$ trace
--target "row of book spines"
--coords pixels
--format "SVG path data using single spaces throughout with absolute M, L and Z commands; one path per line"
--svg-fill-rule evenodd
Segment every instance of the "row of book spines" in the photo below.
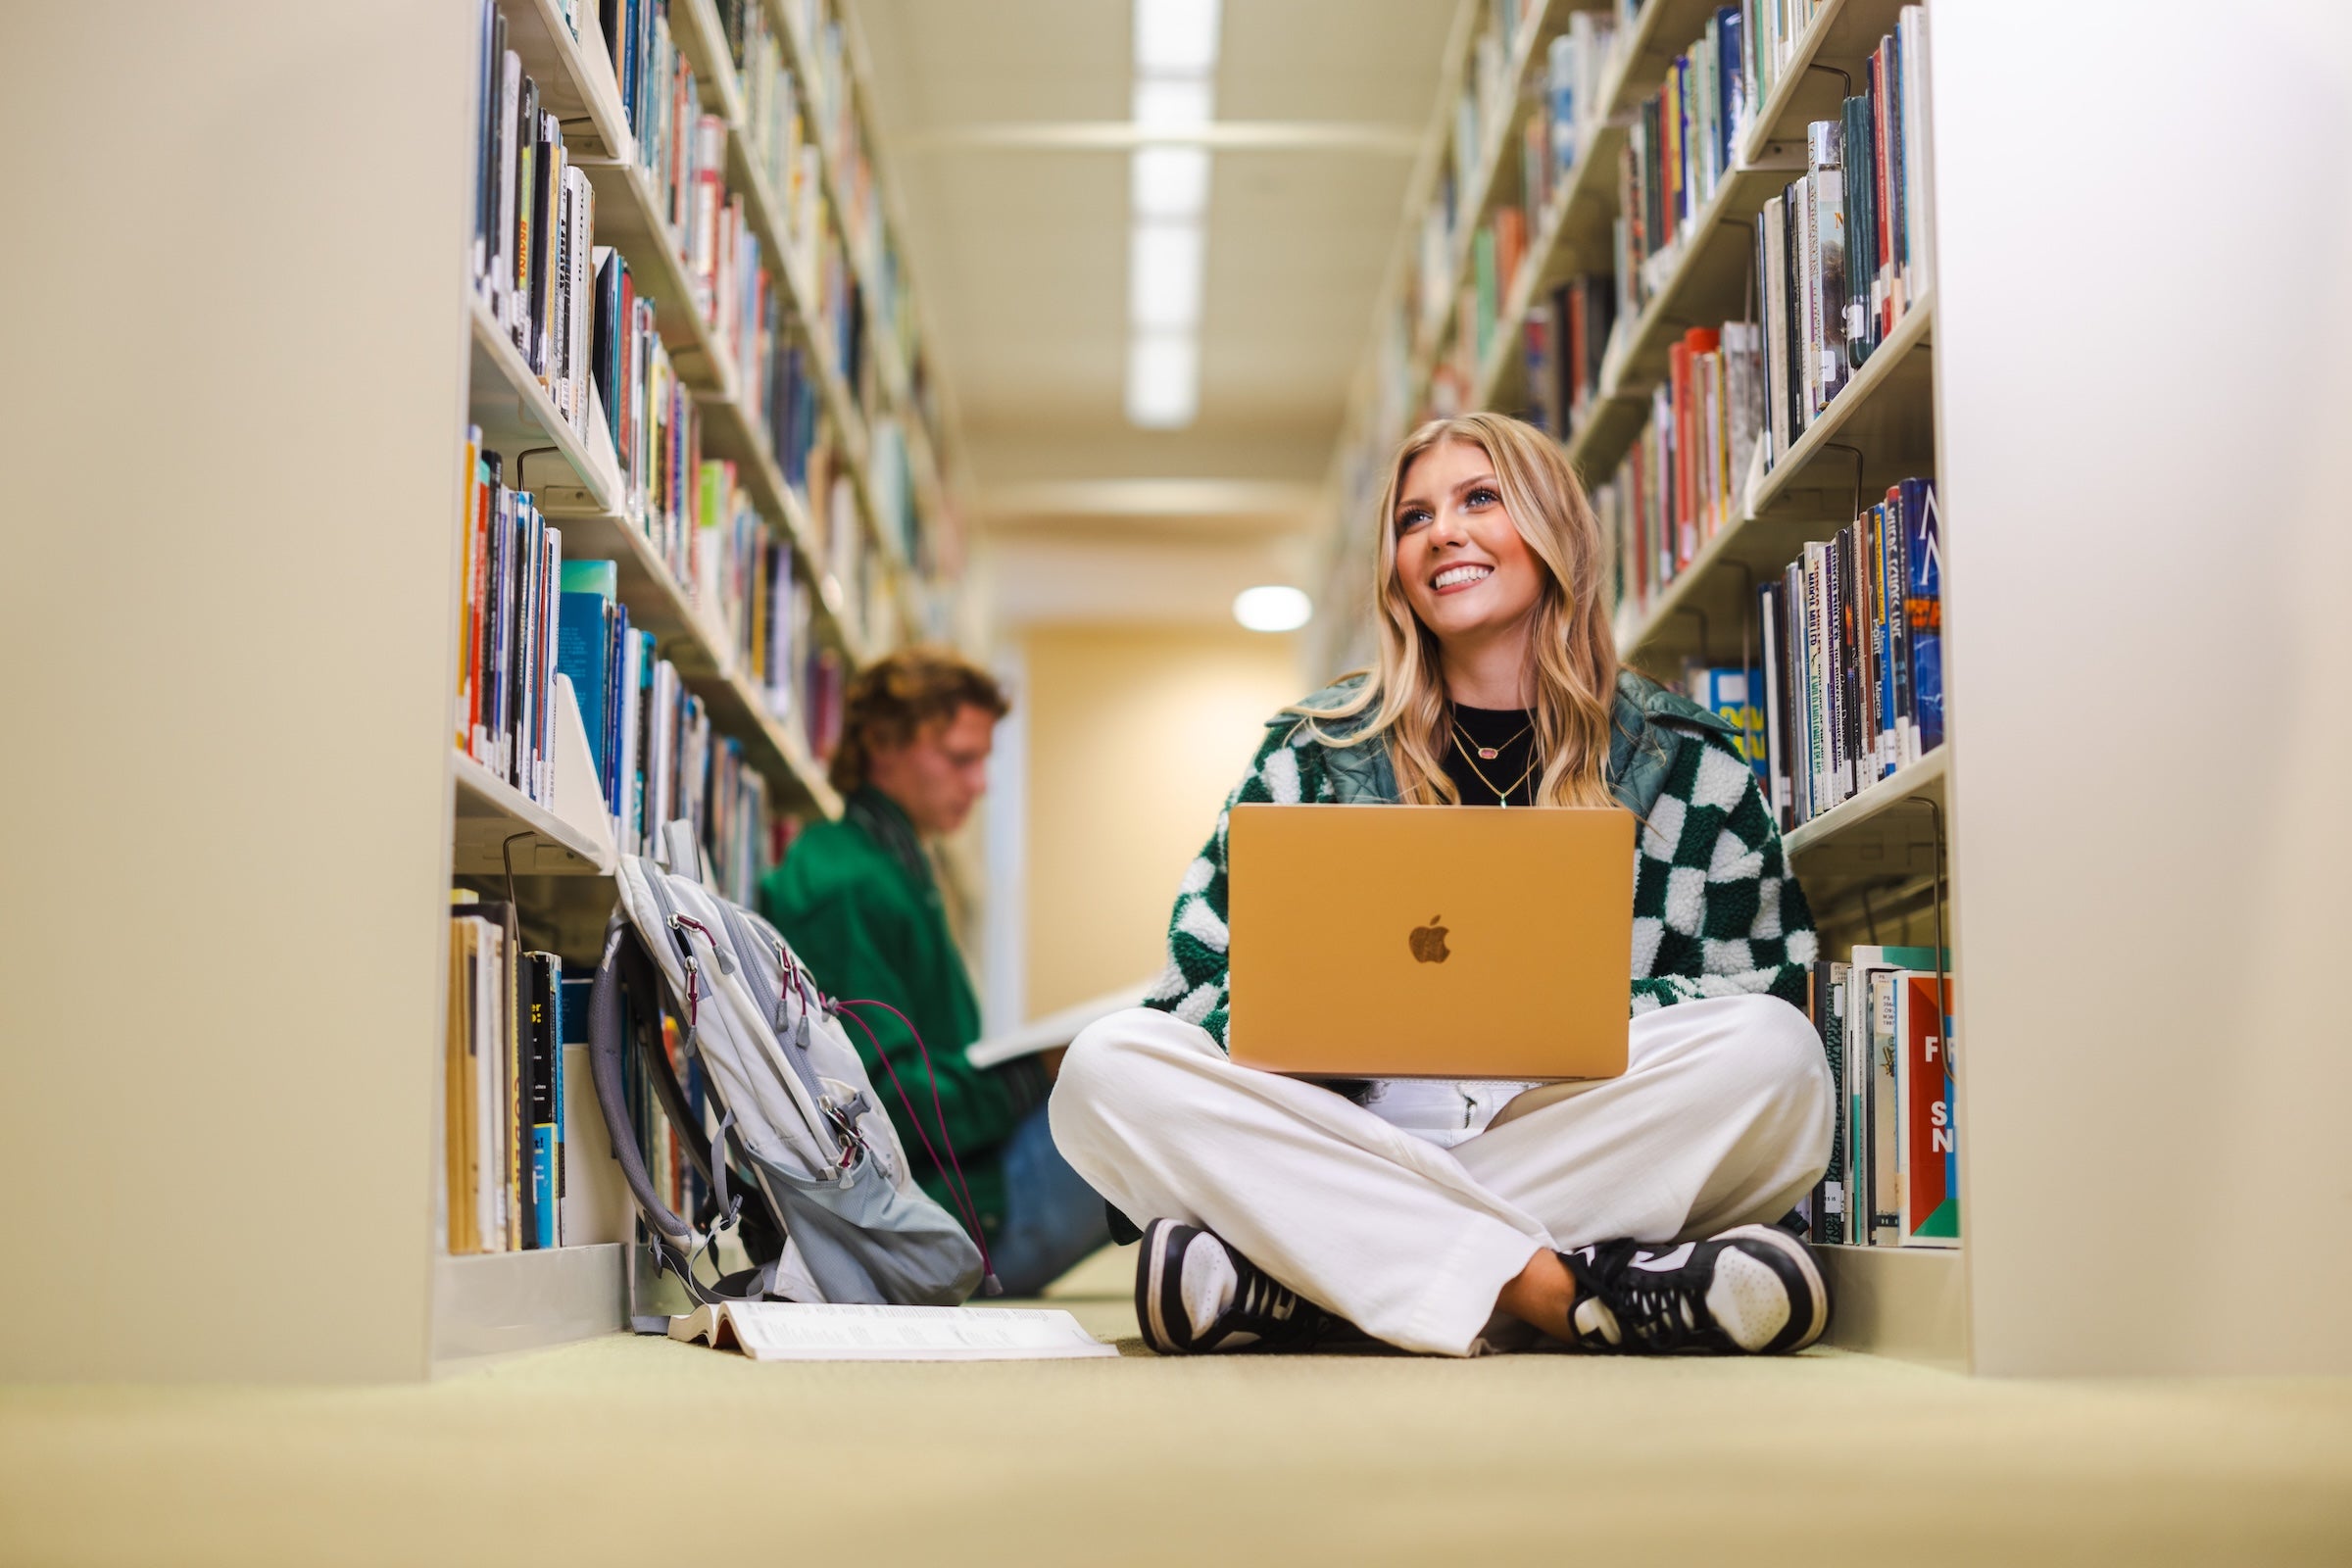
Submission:
M 549 762 L 553 748 L 555 649 L 560 633 L 557 588 L 563 562 L 563 535 L 540 514 L 529 492 L 509 489 L 502 481 L 502 457 L 483 448 L 479 428 L 469 428 L 463 454 L 468 481 L 460 522 L 462 594 L 455 745 L 536 802 L 553 798 Z
M 1924 199 L 1924 113 L 1903 59 L 1900 37 L 1921 36 L 1922 22 L 1907 7 L 1899 33 L 1886 37 L 1868 67 L 1864 93 L 1844 99 L 1839 119 L 1808 125 L 1806 173 L 1767 203 L 1756 230 L 1756 272 L 1765 304 L 1768 455 L 1776 463 L 1818 417 L 1887 332 L 1905 316 L 1927 284 L 1924 251 L 1916 235 Z
M 1691 328 L 1670 348 L 1668 376 L 1652 389 L 1649 416 L 1611 481 L 1594 493 L 1595 506 L 1612 525 L 1618 602 L 1639 612 L 1693 563 L 1702 547 L 1740 515 L 1757 435 L 1758 332 L 1749 323 L 1728 322 L 1718 330 Z
M 887 272 L 895 259 L 876 196 L 872 167 L 864 145 L 862 127 L 844 88 L 845 56 L 836 23 L 830 18 L 815 20 L 811 12 L 811 23 L 798 33 L 812 46 L 818 80 L 803 84 L 795 99 L 805 106 L 808 124 L 821 127 L 821 144 L 810 149 L 820 161 L 831 150 L 829 169 L 842 208 L 841 226 L 860 253 L 871 256 L 876 274 Z M 759 0 L 720 0 L 722 24 L 737 70 L 748 74 L 756 57 L 755 45 L 763 41 L 777 67 L 788 71 Z
M 1812 970 L 1810 1010 L 1830 1064 L 1834 1102 L 1833 1137 L 1828 1166 L 1810 1198 L 1808 1218 L 1816 1240 L 1846 1245 L 1954 1247 L 1962 1235 L 1958 1171 L 1959 1146 L 1950 1033 L 1949 956 L 1930 948 L 1854 948 L 1848 962 L 1820 961 Z
M 694 519 L 704 506 L 702 484 L 712 467 L 701 458 L 701 415 L 698 399 L 675 372 L 656 323 L 653 300 L 637 292 L 634 274 L 619 254 L 604 248 L 598 252 L 594 347 L 595 377 L 622 472 L 625 511 L 641 524 L 683 586 L 696 580 L 687 561 Z M 769 356 L 771 372 L 754 407 L 769 414 L 764 427 L 786 482 L 807 496 L 823 494 L 840 469 L 823 419 L 821 388 L 806 357 L 796 346 Z M 732 464 L 725 466 L 732 488 Z
M 1553 292 L 1547 304 L 1544 328 L 1549 353 L 1542 369 L 1531 368 L 1529 380 L 1545 427 L 1564 440 L 1578 427 L 1599 390 L 1603 366 L 1616 319 L 1614 279 L 1606 274 L 1580 274 Z
M 1721 8 L 1690 51 L 1672 62 L 1660 89 L 1645 100 L 1621 163 L 1618 279 L 1623 310 L 1637 312 L 1662 278 L 1657 261 L 1735 164 L 1740 137 L 1757 108 L 1755 56 L 1745 41 L 1756 6 L 1750 1 L 1745 19 L 1740 10 Z M 1874 322 L 1869 343 L 1890 330 L 1920 287 L 1908 259 L 1870 267 L 1876 292 L 1866 307 Z M 1921 199 L 1907 175 L 1899 176 L 1898 199 L 1883 203 L 1882 241 L 1873 256 L 1922 255 L 1900 225 L 1916 224 Z M 1913 7 L 1904 12 L 1905 34 L 1889 36 L 1871 60 L 1873 84 L 1912 80 L 1893 61 L 1901 39 L 1925 27 Z M 1544 178 L 1551 160 L 1535 158 L 1528 163 L 1526 212 L 1541 213 L 1549 198 Z M 1864 98 L 1848 99 L 1844 115 L 1854 117 L 1876 102 L 1880 141 L 1886 145 L 1889 87 L 1874 86 Z M 1917 151 L 1915 114 L 1910 133 L 1897 129 L 1891 145 Z M 1530 116 L 1529 150 L 1535 149 L 1540 114 Z M 1857 340 L 1851 356 L 1858 366 L 1869 345 Z M 1812 20 L 1809 14 L 1795 23 L 1799 30 Z M 1484 353 L 1484 318 L 1479 350 Z
M 1524 142 L 1521 199 L 1517 205 L 1501 204 L 1489 215 L 1472 240 L 1471 268 L 1461 283 L 1454 332 L 1458 373 L 1471 378 L 1488 354 L 1502 302 L 1509 297 L 1530 244 L 1532 226 L 1548 212 L 1555 179 L 1573 166 L 1579 138 L 1596 96 L 1614 32 L 1605 20 L 1581 11 L 1572 17 L 1570 28 L 1551 40 L 1541 89 L 1519 132 Z M 1435 281 L 1443 277 L 1436 261 L 1450 254 L 1457 220 L 1456 197 L 1466 193 L 1467 171 L 1457 166 L 1454 176 L 1443 183 L 1431 209 L 1432 240 L 1425 245 Z
M 898 344 L 902 357 L 911 354 L 912 318 L 900 283 L 900 258 L 882 218 L 860 123 L 843 103 L 829 119 L 819 108 L 807 108 L 807 122 L 825 125 L 822 140 L 803 136 L 804 107 L 815 102 L 785 61 L 757 0 L 736 0 L 746 24 L 728 27 L 730 52 L 746 85 L 747 117 L 764 123 L 765 137 L 752 137 L 755 152 L 767 143 L 763 166 L 785 183 L 781 193 L 801 251 L 803 275 L 812 277 L 821 303 L 819 316 L 844 377 L 871 408 L 862 387 L 866 356 L 866 315 L 870 310 Z M 833 221 L 825 221 L 821 192 L 827 146 L 832 149 Z
M 1742 6 L 1719 6 L 1688 52 L 1671 62 L 1659 89 L 1645 103 L 1628 149 L 1629 192 L 1641 195 L 1620 207 L 1630 225 L 1636 261 L 1666 251 L 1727 172 L 1738 167 L 1741 146 L 1803 35 L 1822 11 L 1819 0 L 1743 0 Z
M 1710 19 L 1690 50 L 1671 61 L 1659 88 L 1642 99 L 1619 160 L 1620 310 L 1629 317 L 1639 311 L 1660 283 L 1657 267 L 1735 163 L 1743 111 L 1741 13 L 1727 6 Z
M 854 385 L 858 378 L 860 342 L 849 334 L 858 329 L 855 318 L 867 305 L 851 254 L 868 255 L 873 248 L 849 236 L 870 229 L 873 212 L 870 184 L 863 173 L 834 186 L 850 209 L 839 227 L 824 220 L 820 147 L 807 137 L 796 80 L 773 37 L 763 35 L 745 74 L 747 150 L 772 183 L 795 253 L 790 266 L 817 291 L 820 320 L 826 323 L 835 356 Z M 912 328 L 896 281 L 897 258 L 885 243 L 864 271 L 875 278 L 880 296 L 871 303 L 902 336 Z
M 751 888 L 761 870 L 756 854 L 744 848 L 764 842 L 769 811 L 766 782 L 747 763 L 740 739 L 718 734 L 703 701 L 686 690 L 673 665 L 659 657 L 654 637 L 630 626 L 627 607 L 614 596 L 617 569 L 610 562 L 575 562 L 565 568 L 561 664 L 582 709 L 583 722 L 616 843 L 624 853 L 640 853 L 651 841 L 651 825 L 682 817 L 690 820 L 731 888 Z M 784 714 L 796 706 L 791 689 L 795 676 L 804 687 L 827 682 L 813 662 L 804 659 L 796 670 L 781 666 L 763 690 L 772 710 Z M 781 587 L 753 591 L 764 613 L 770 594 L 790 591 L 788 576 Z M 772 572 L 782 558 L 771 549 L 760 564 Z
M 522 951 L 510 905 L 461 902 L 453 914 L 445 1095 L 447 1246 L 456 1254 L 554 1248 L 563 1244 L 564 1138 L 564 987 L 562 959 L 552 953 Z
M 1548 214 L 1558 182 L 1575 167 L 1586 144 L 1585 137 L 1601 114 L 1599 95 L 1614 57 L 1615 27 L 1608 16 L 1581 10 L 1570 15 L 1567 27 L 1548 43 L 1544 73 L 1524 126 L 1522 204 L 1530 215 Z
M 609 372 L 612 251 L 594 246 L 594 189 L 581 171 L 567 165 L 562 130 L 554 116 L 540 111 L 537 86 L 505 44 L 506 18 L 485 0 L 483 104 L 477 175 L 475 271 L 495 317 L 508 329 L 566 421 L 583 437 L 589 426 L 592 380 L 603 390 L 616 452 L 630 451 L 608 376 L 590 377 L 590 362 Z M 716 327 L 736 364 L 755 359 L 762 327 L 769 342 L 784 339 L 767 308 L 775 295 L 738 194 L 720 199 L 724 122 L 697 113 L 665 170 L 664 197 L 699 312 Z M 627 38 L 645 38 L 647 49 L 685 74 L 662 102 L 691 102 L 691 74 L 669 49 L 659 8 L 631 4 Z M 854 366 L 863 341 L 854 318 L 831 329 L 837 353 Z M 759 372 L 749 388 L 755 417 L 771 376 Z M 835 285 L 836 305 L 856 306 L 854 285 Z M 646 300 L 645 321 L 632 329 L 651 333 L 652 301 Z M 623 61 L 622 39 L 614 38 L 616 67 Z
M 638 296 L 626 260 L 607 250 L 600 259 L 595 364 L 610 428 L 621 459 L 628 514 L 642 528 L 675 580 L 692 596 L 708 576 L 698 564 L 698 521 L 707 525 L 714 502 L 731 513 L 726 498 L 740 494 L 733 464 L 701 458 L 701 412 L 694 394 L 672 370 L 648 299 Z M 828 550 L 827 527 L 842 511 L 834 497 L 851 498 L 851 481 L 821 419 L 821 396 L 805 357 L 796 348 L 773 358 L 779 371 L 772 384 L 778 416 L 768 423 L 769 436 L 786 440 L 780 459 L 786 481 L 812 502 L 808 513 L 820 531 L 815 547 Z M 770 526 L 781 535 L 782 523 L 769 518 Z
M 506 19 L 485 0 L 476 175 L 473 268 L 477 290 L 574 433 L 585 435 L 589 421 L 589 293 L 595 207 L 594 189 L 581 171 L 569 165 L 560 122 L 540 109 L 537 84 L 522 70 L 518 54 L 505 47 Z
M 795 627 L 804 635 L 814 606 L 808 579 L 794 570 L 792 536 L 758 509 L 731 460 L 703 460 L 686 479 L 674 480 L 680 500 L 648 517 L 648 536 L 664 566 L 691 604 L 710 612 L 735 658 L 767 688 L 780 691 L 795 662 L 779 656 L 776 638 Z M 813 535 L 808 545 L 826 558 L 812 569 L 829 571 L 852 591 L 865 582 L 872 560 L 857 524 L 853 481 L 835 466 L 832 446 L 821 443 L 804 457 L 801 489 L 826 502 L 809 510 Z M 754 596 L 767 588 L 769 605 L 796 600 L 798 612 L 792 620 L 755 605 Z M 857 622 L 867 617 L 854 612 L 855 592 L 845 598 L 843 616 Z
M 725 191 L 726 137 L 731 133 L 723 117 L 702 113 L 695 73 L 670 40 L 665 15 L 656 9 L 643 26 L 646 81 L 644 119 L 637 121 L 641 163 L 653 173 L 695 289 L 698 309 L 736 349 L 737 368 L 746 368 L 739 321 L 750 314 L 736 299 L 773 291 L 754 258 L 740 257 L 745 243 L 758 244 L 745 220 L 743 193 Z M 840 233 L 821 220 L 821 204 L 805 200 L 786 212 L 816 220 L 800 235 L 804 265 L 814 268 L 817 298 L 812 304 L 846 380 L 855 388 L 861 380 L 864 342 L 862 287 Z M 613 0 L 618 5 L 642 16 L 642 0 Z
M 699 525 L 680 531 L 680 551 L 663 559 L 691 602 L 710 608 L 736 659 L 758 686 L 771 713 L 783 718 L 801 706 L 794 693 L 813 676 L 809 649 L 814 608 L 809 582 L 795 567 L 795 549 L 761 516 L 736 482 L 733 465 L 713 459 L 704 464 L 698 480 Z M 628 608 L 618 598 L 616 563 L 581 560 L 564 564 L 556 637 L 562 668 L 578 690 L 592 745 L 603 760 L 605 796 L 617 817 L 622 810 L 621 787 L 601 737 L 619 733 L 617 717 L 609 721 L 588 694 L 609 684 L 597 671 L 622 668 L 637 644 L 627 638 Z M 601 665 L 593 662 L 591 626 L 612 647 Z
M 1610 28 L 1589 13 L 1577 13 L 1569 29 L 1549 45 L 1544 77 L 1519 132 L 1523 145 L 1520 203 L 1498 205 L 1473 239 L 1473 267 L 1492 269 L 1492 276 L 1460 278 L 1465 293 L 1475 286 L 1482 307 L 1474 314 L 1462 312 L 1455 327 L 1458 353 L 1464 340 L 1475 341 L 1475 357 L 1483 359 L 1494 319 L 1493 302 L 1508 295 L 1535 222 L 1548 212 L 1556 178 L 1571 168 L 1608 48 Z M 1450 259 L 1467 204 L 1487 114 L 1472 107 L 1479 95 L 1474 87 L 1465 93 L 1454 141 L 1455 163 L 1433 195 L 1423 228 L 1424 309 L 1432 315 L 1442 306 L 1446 264 Z M 1482 259 L 1479 246 L 1493 247 Z
M 1764 671 L 1772 802 L 1785 829 L 1811 819 L 1941 745 L 1943 725 L 1940 652 L 1940 526 L 1933 482 L 1912 478 L 1888 489 L 1887 498 L 1827 543 L 1809 544 L 1780 578 L 1759 588 L 1760 663 Z

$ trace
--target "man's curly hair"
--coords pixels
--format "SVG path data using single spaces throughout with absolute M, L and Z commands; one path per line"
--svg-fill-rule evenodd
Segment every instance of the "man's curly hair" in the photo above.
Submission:
M 845 795 L 866 784 L 873 752 L 904 746 L 929 725 L 950 721 L 963 706 L 979 707 L 1001 720 L 1010 710 L 1010 701 L 995 677 L 950 649 L 917 645 L 898 649 L 858 672 L 847 685 L 841 739 L 828 764 L 831 784 Z

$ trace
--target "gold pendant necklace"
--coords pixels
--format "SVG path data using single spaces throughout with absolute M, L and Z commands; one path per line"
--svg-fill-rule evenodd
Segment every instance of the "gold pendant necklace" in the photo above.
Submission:
M 1487 760 L 1494 760 L 1499 755 L 1500 751 L 1522 739 L 1533 729 L 1532 719 L 1521 731 L 1494 747 L 1473 746 L 1478 758 Z M 1452 732 L 1458 744 L 1463 730 L 1456 720 L 1452 726 Z
M 1483 772 L 1469 754 L 1469 748 L 1463 747 L 1458 730 L 1453 737 L 1457 750 L 1461 750 L 1466 762 L 1480 782 L 1496 795 L 1498 807 L 1507 807 L 1509 793 L 1523 785 L 1540 763 L 1541 758 L 1532 759 L 1528 766 L 1508 789 L 1498 789 Z M 1519 737 L 1514 737 L 1504 745 L 1513 744 Z

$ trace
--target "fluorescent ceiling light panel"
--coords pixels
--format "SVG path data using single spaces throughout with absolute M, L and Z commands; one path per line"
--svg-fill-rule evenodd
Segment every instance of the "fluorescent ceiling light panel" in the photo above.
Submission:
M 1131 163 L 1131 203 L 1137 219 L 1199 220 L 1205 215 L 1211 157 L 1205 148 L 1178 147 L 1150 147 L 1134 152 Z
M 1136 70 L 1139 74 L 1205 73 L 1213 71 L 1219 49 L 1220 0 L 1135 0 L 1133 21 Z
M 1128 365 L 1127 413 L 1130 422 L 1144 428 L 1180 428 L 1191 423 L 1198 410 L 1198 343 L 1191 335 L 1183 333 L 1139 333 L 1131 339 Z
M 1246 629 L 1262 632 L 1285 632 L 1299 629 L 1311 619 L 1312 606 L 1309 596 L 1296 587 L 1281 585 L 1263 585 L 1246 589 L 1236 597 L 1233 606 L 1234 618 Z
M 1199 330 L 1202 301 L 1209 153 L 1202 147 L 1142 146 L 1131 158 L 1130 339 L 1126 403 L 1129 420 L 1140 427 L 1167 429 L 1188 426 L 1197 416 L 1199 391 Z M 1221 0 L 1133 0 L 1133 36 L 1135 61 L 1132 106 L 1134 126 L 1145 131 L 1198 131 L 1211 123 L 1221 18 Z
M 1201 304 L 1204 235 L 1197 223 L 1144 222 L 1136 224 L 1131 235 L 1130 281 L 1130 325 L 1137 332 L 1189 331 L 1198 328 Z
M 1132 103 L 1133 119 L 1138 125 L 1157 129 L 1193 129 L 1207 124 L 1213 117 L 1213 88 L 1206 78 L 1151 79 L 1139 78 L 1134 85 Z

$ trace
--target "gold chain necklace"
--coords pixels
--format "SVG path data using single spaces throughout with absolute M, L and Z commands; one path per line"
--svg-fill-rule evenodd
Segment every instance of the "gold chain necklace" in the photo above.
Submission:
M 1524 784 L 1540 763 L 1541 757 L 1532 759 L 1528 766 L 1508 789 L 1497 789 L 1477 765 L 1477 760 L 1471 757 L 1469 748 L 1464 747 L 1458 729 L 1452 738 L 1457 750 L 1461 751 L 1464 760 L 1480 782 L 1496 795 L 1499 806 L 1508 807 L 1508 793 Z M 1508 746 L 1519 738 L 1513 737 L 1513 741 L 1503 743 Z
M 1521 731 L 1494 747 L 1475 746 L 1478 758 L 1488 760 L 1495 760 L 1502 750 L 1522 739 L 1532 731 L 1533 725 L 1532 719 Z M 1458 745 L 1463 731 L 1458 718 L 1449 718 L 1450 731 Z

